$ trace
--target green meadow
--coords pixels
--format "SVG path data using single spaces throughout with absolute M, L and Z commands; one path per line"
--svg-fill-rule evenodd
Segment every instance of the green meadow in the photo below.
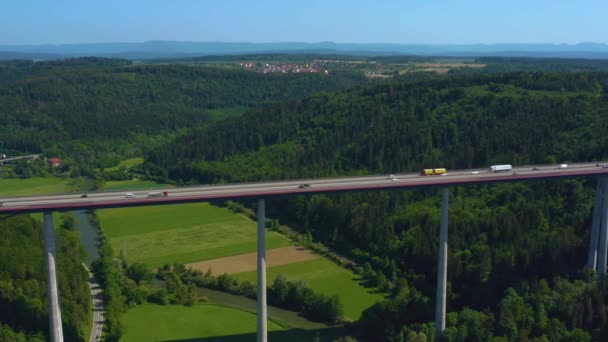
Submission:
M 347 320 L 355 320 L 359 319 L 363 310 L 371 306 L 378 301 L 382 300 L 382 295 L 375 293 L 359 284 L 358 276 L 350 271 L 340 267 L 326 259 L 321 258 L 292 264 L 273 267 L 267 269 L 267 282 L 269 287 L 276 277 L 281 274 L 291 281 L 304 280 L 307 285 L 314 290 L 327 295 L 338 295 L 344 307 L 344 315 Z M 235 276 L 242 280 L 247 280 L 255 283 L 256 279 L 256 271 L 237 274 Z
M 236 308 L 250 312 L 255 313 L 257 309 L 257 303 L 255 299 L 251 299 L 243 296 L 233 295 L 225 292 L 203 288 L 197 288 L 197 294 L 208 299 L 209 303 Z M 299 328 L 309 330 L 316 330 L 330 327 L 323 323 L 310 321 L 296 312 L 268 305 L 267 310 L 267 314 L 269 319 L 279 323 L 283 327 Z
M 116 253 L 121 254 L 130 262 L 141 262 L 152 267 L 157 267 L 167 263 L 187 263 L 247 253 L 256 252 L 256 222 L 245 217 L 231 212 L 226 209 L 213 206 L 207 203 L 187 204 L 99 210 L 97 211 L 104 233 L 109 239 Z M 268 249 L 290 245 L 286 238 L 274 232 L 268 232 L 266 243 Z
M 124 316 L 123 321 L 127 327 L 126 332 L 120 341 L 154 341 L 187 340 L 196 338 L 213 337 L 256 333 L 256 316 L 243 310 L 213 305 L 196 305 L 189 307 L 173 305 L 164 306 L 149 304 L 144 304 L 129 310 Z M 267 323 L 269 331 L 283 330 L 280 326 L 271 321 Z
M 69 192 L 70 188 L 66 179 L 54 177 L 34 177 L 25 179 L 17 178 L 4 178 L 0 179 L 0 196 L 29 196 L 65 193 Z
M 133 179 L 131 180 L 111 181 L 107 181 L 104 185 L 104 190 L 108 191 L 131 190 L 156 189 L 172 187 L 171 185 L 161 184 L 151 181 L 146 181 Z
M 123 316 L 123 321 L 126 327 L 126 332 L 121 341 L 129 342 L 150 341 L 228 342 L 256 341 L 256 317 L 255 313 L 231 307 L 209 304 L 201 304 L 188 307 L 184 306 L 170 305 L 163 306 L 150 304 L 144 304 L 131 309 Z M 269 320 L 267 324 L 269 341 L 311 342 L 317 338 L 321 342 L 328 342 L 333 341 L 337 329 L 330 329 L 307 330 L 282 327 L 279 323 Z

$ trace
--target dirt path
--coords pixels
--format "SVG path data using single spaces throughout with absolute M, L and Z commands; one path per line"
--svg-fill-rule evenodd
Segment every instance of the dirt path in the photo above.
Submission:
M 186 264 L 185 267 L 196 269 L 206 273 L 210 268 L 214 275 L 219 275 L 225 273 L 231 274 L 252 271 L 256 270 L 257 265 L 256 260 L 256 253 L 248 253 L 239 255 L 203 261 L 194 263 Z M 277 266 L 315 259 L 319 258 L 319 256 L 308 250 L 302 247 L 294 246 L 290 246 L 267 250 L 266 253 L 267 267 Z

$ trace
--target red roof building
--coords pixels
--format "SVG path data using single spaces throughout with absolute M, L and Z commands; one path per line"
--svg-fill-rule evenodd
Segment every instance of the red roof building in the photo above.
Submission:
M 58 158 L 51 158 L 47 160 L 47 161 L 51 167 L 58 167 L 62 165 L 63 160 Z

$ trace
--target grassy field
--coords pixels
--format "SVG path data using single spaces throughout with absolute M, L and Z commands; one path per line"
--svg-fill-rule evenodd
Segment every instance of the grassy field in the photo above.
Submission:
M 296 312 L 283 309 L 269 305 L 267 308 L 267 312 L 268 318 L 277 322 L 283 327 L 298 328 L 309 330 L 322 329 L 330 327 L 325 324 L 317 322 L 312 322 L 301 316 Z M 254 313 L 256 312 L 257 306 L 256 300 L 241 296 L 234 295 L 224 292 L 203 288 L 197 288 L 197 294 L 207 298 L 211 304 L 216 304 L 236 308 Z
M 372 293 L 370 289 L 366 289 L 360 285 L 355 274 L 348 270 L 344 269 L 325 259 L 320 259 L 305 261 L 288 265 L 274 267 L 267 269 L 267 275 L 268 287 L 272 284 L 277 275 L 282 274 L 290 280 L 304 280 L 308 286 L 314 290 L 327 295 L 338 295 L 344 306 L 344 314 L 346 319 L 355 320 L 359 319 L 363 310 L 371 306 L 376 302 L 382 299 L 381 294 Z M 256 272 L 245 272 L 247 273 L 235 274 L 236 277 L 243 280 L 256 281 Z
M 136 158 L 133 158 L 124 160 L 119 163 L 120 164 L 103 170 L 106 171 L 116 171 L 120 169 L 121 168 L 130 169 L 131 167 L 139 165 L 143 163 L 144 159 L 140 157 Z
M 190 307 L 171 305 L 165 306 L 146 304 L 131 309 L 122 317 L 126 327 L 126 332 L 121 341 L 179 341 L 222 342 L 255 341 L 256 333 L 256 318 L 255 314 L 239 309 L 209 304 L 195 305 Z M 333 336 L 329 330 L 325 335 L 325 330 L 312 331 L 284 328 L 272 321 L 268 321 L 268 333 L 270 341 L 308 342 L 313 340 L 318 332 L 320 342 L 332 341 Z
M 75 190 L 76 179 L 66 179 L 48 176 L 50 177 L 34 177 L 25 179 L 17 178 L 0 178 L 0 196 L 29 196 L 65 193 Z M 109 181 L 105 183 L 105 190 L 112 190 L 116 191 L 130 189 L 142 189 L 163 188 L 174 187 L 171 185 L 161 184 L 150 181 L 135 180 L 115 181 Z M 69 184 L 70 181 L 75 184 Z M 78 191 L 84 192 L 82 189 Z
M 18 196 L 41 195 L 64 193 L 68 192 L 70 189 L 66 179 L 63 179 L 55 177 L 34 177 L 32 178 L 22 179 L 18 178 L 0 179 L 0 196 Z
M 104 190 L 112 191 L 125 190 L 151 189 L 158 188 L 164 188 L 173 187 L 170 185 L 156 183 L 152 181 L 145 181 L 134 179 L 133 180 L 115 181 L 106 181 Z
M 245 217 L 232 213 L 226 209 L 220 208 L 204 203 L 118 209 L 98 210 L 98 214 L 103 229 L 117 254 L 121 253 L 131 262 L 142 262 L 152 267 L 157 267 L 167 263 L 186 263 L 223 257 L 256 251 L 256 223 Z M 268 232 L 266 244 L 268 249 L 290 245 L 289 241 L 278 233 Z
M 124 316 L 124 322 L 127 328 L 126 333 L 120 341 L 157 341 L 182 340 L 205 337 L 214 337 L 243 334 L 255 333 L 256 319 L 253 314 L 241 310 L 213 305 L 197 305 L 190 307 L 171 305 L 164 306 L 147 304 L 129 310 Z M 280 326 L 273 322 L 268 322 L 268 331 L 283 330 Z

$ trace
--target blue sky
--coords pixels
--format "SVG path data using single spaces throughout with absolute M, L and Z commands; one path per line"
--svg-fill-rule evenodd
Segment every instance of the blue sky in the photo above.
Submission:
M 148 0 L 0 0 L 0 44 L 20 44 L 106 42 L 135 42 L 152 40 L 259 42 L 317 42 L 322 41 L 347 42 L 418 43 L 441 44 L 501 43 L 565 43 L 592 42 L 608 43 L 608 0 L 355 0 L 307 0 L 303 1 L 277 0 L 176 0 L 172 1 Z

